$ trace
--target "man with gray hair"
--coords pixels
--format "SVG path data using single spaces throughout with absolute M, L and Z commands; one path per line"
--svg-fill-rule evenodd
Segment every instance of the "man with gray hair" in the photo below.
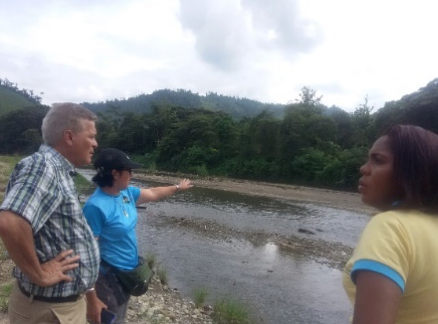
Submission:
M 83 215 L 74 181 L 75 167 L 90 164 L 94 151 L 97 146 L 95 122 L 97 118 L 95 114 L 83 106 L 71 103 L 54 104 L 45 117 L 42 124 L 42 132 L 44 143 L 37 152 L 19 162 L 10 177 L 4 201 L 0 207 L 0 235 L 7 250 L 15 265 L 13 275 L 16 279 L 9 303 L 9 323 L 71 323 L 86 324 L 87 305 L 85 295 L 93 299 L 93 287 L 98 275 L 99 261 L 99 248 Z M 99 309 L 106 306 L 102 304 Z

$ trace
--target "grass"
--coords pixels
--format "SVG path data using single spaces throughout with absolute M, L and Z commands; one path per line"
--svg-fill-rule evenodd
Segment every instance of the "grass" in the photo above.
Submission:
M 0 239 L 0 270 L 2 273 L 0 285 L 0 312 L 8 312 L 9 298 L 12 290 L 13 282 L 10 273 L 13 267 L 13 263 L 7 261 L 7 253 L 2 241 Z M 15 166 L 22 158 L 22 156 L 0 156 L 0 204 L 4 198 L 4 193 L 10 176 Z
M 0 155 L 0 204 L 4 198 L 4 193 L 10 176 L 15 166 L 23 157 L 21 156 L 6 156 Z M 0 310 L 4 311 L 7 310 L 8 300 L 9 293 L 5 298 L 5 293 L 8 293 L 7 285 L 11 285 L 9 286 L 12 287 L 11 280 L 11 276 L 1 276 L 7 278 L 8 283 L 4 284 L 5 279 L 2 279 L 0 290 Z M 7 262 L 5 262 L 7 258 L 7 252 L 4 246 L 2 241 L 0 239 L 0 271 L 4 273 L 10 273 L 12 265 Z M 10 294 L 10 288 L 9 291 Z
M 8 254 L 6 248 L 5 248 L 3 243 L 1 239 L 0 240 L 0 262 L 2 263 L 8 258 Z
M 202 287 L 194 287 L 192 291 L 193 300 L 195 304 L 196 308 L 202 308 L 204 305 L 208 292 L 206 288 Z
M 157 266 L 157 270 L 156 273 L 161 283 L 161 284 L 166 285 L 168 284 L 168 278 L 167 271 L 161 266 Z
M 0 286 L 0 311 L 5 312 L 7 312 L 8 308 L 9 301 L 9 297 L 11 293 L 13 285 L 13 284 L 14 283 L 10 282 Z
M 8 113 L 26 107 L 34 106 L 36 104 L 27 99 L 21 94 L 16 91 L 5 86 L 0 86 L 0 116 L 6 115 Z
M 77 189 L 79 193 L 82 193 L 91 190 L 89 189 L 94 187 L 94 184 L 85 178 L 85 177 L 78 173 L 74 178 L 74 181 Z
M 145 258 L 147 263 L 149 267 L 149 268 L 153 270 L 156 264 L 157 260 L 156 255 L 150 252 L 146 254 Z
M 3 201 L 4 197 L 4 192 L 8 182 L 10 174 L 11 174 L 17 162 L 23 158 L 20 156 L 0 156 L 0 202 Z
M 251 323 L 248 307 L 240 301 L 233 298 L 222 298 L 214 303 L 213 310 L 212 318 L 215 324 L 247 324 Z

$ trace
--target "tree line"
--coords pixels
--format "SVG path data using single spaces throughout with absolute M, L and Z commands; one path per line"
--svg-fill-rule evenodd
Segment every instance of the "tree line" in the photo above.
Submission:
M 142 94 L 129 98 L 115 99 L 102 102 L 93 103 L 85 102 L 84 105 L 96 112 L 104 112 L 110 107 L 114 106 L 118 107 L 122 110 L 137 113 L 151 113 L 153 105 L 165 105 L 176 106 L 185 108 L 202 107 L 214 111 L 221 111 L 227 113 L 236 120 L 245 117 L 253 117 L 265 110 L 272 112 L 277 117 L 283 117 L 284 105 L 262 103 L 258 101 L 249 99 L 222 95 L 212 92 L 210 92 L 205 95 L 200 95 L 187 90 L 179 89 L 175 90 L 165 89 L 161 89 L 149 94 Z
M 354 112 L 348 113 L 337 107 L 326 107 L 320 103 L 321 98 L 312 89 L 304 87 L 297 102 L 285 105 L 284 116 L 280 118 L 267 109 L 254 116 L 236 119 L 227 113 L 200 108 L 189 108 L 163 103 L 151 103 L 151 109 L 147 112 L 126 111 L 116 105 L 112 105 L 98 112 L 99 119 L 97 123 L 99 148 L 115 147 L 125 151 L 146 167 L 163 171 L 188 173 L 204 176 L 210 175 L 307 185 L 337 189 L 355 190 L 359 176 L 359 167 L 365 160 L 368 150 L 372 143 L 385 128 L 395 123 L 416 124 L 438 133 L 438 79 L 434 79 L 425 87 L 396 101 L 388 102 L 378 112 L 369 106 L 367 98 Z M 0 118 L 0 153 L 7 154 L 32 152 L 41 142 L 40 126 L 47 107 L 31 107 L 12 112 Z

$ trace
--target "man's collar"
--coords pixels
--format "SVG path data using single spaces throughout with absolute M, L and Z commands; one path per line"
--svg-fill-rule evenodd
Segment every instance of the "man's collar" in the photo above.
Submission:
M 73 164 L 69 161 L 61 154 L 55 149 L 52 147 L 46 144 L 42 144 L 39 149 L 39 152 L 43 154 L 47 154 L 51 156 L 58 162 L 59 162 L 60 167 L 67 171 L 71 176 L 75 176 L 78 174 L 77 173 Z

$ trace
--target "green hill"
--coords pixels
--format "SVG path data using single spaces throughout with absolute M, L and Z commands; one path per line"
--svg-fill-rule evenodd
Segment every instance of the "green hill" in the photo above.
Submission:
M 23 108 L 41 106 L 41 97 L 35 94 L 33 90 L 19 89 L 17 83 L 11 82 L 6 78 L 4 79 L 0 78 L 0 116 L 6 115 L 10 112 L 18 110 Z
M 4 115 L 12 111 L 31 106 L 36 106 L 37 104 L 28 99 L 21 94 L 7 87 L 0 85 L 0 116 Z

